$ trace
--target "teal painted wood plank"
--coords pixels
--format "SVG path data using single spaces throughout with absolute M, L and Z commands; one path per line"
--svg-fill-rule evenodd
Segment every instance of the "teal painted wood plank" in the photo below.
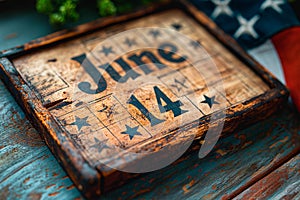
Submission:
M 285 109 L 269 119 L 242 131 L 236 133 L 219 141 L 214 151 L 206 158 L 199 160 L 196 152 L 190 154 L 178 163 L 158 171 L 146 174 L 141 178 L 133 180 L 122 187 L 103 196 L 103 199 L 130 199 L 134 198 L 149 199 L 201 199 L 212 199 L 219 198 L 238 190 L 262 174 L 275 169 L 278 162 L 284 162 L 300 147 L 299 116 L 289 109 Z M 0 199 L 26 199 L 30 197 L 34 199 L 67 199 L 82 198 L 77 190 L 33 128 L 11 96 L 1 82 L 0 87 L 0 138 Z
M 177 165 L 172 165 L 162 170 L 147 174 L 141 178 L 133 180 L 124 186 L 103 196 L 103 199 L 129 199 L 133 198 L 148 199 L 210 199 L 221 198 L 225 195 L 237 194 L 269 173 L 276 169 L 279 163 L 283 163 L 296 154 L 300 146 L 299 123 L 299 116 L 290 109 L 286 108 L 271 118 L 247 129 L 236 133 L 219 141 L 213 152 L 205 159 L 199 160 L 196 152 L 189 155 Z M 66 199 L 83 198 L 38 135 L 12 97 L 0 81 L 0 199 Z M 0 27 L 5 27 L 0 29 L 0 50 L 21 44 L 54 31 L 48 24 L 47 18 L 34 12 L 33 5 L 34 1 L 30 1 L 26 6 L 19 4 L 17 0 L 9 0 L 10 7 L 17 5 L 17 9 L 13 10 L 0 4 Z M 96 12 L 86 12 L 82 9 L 81 13 L 88 13 L 78 24 L 98 17 Z M 280 188 L 274 194 L 286 192 Z M 286 187 L 290 186 L 287 180 Z
M 138 197 L 144 199 L 159 199 L 163 198 L 174 199 L 225 199 L 232 197 L 250 183 L 258 180 L 271 171 L 277 168 L 278 163 L 284 163 L 290 157 L 299 151 L 300 144 L 299 115 L 295 114 L 290 110 L 284 110 L 271 118 L 242 131 L 235 133 L 231 136 L 221 139 L 213 152 L 207 157 L 201 160 L 197 159 L 197 153 L 192 153 L 181 163 L 175 166 L 171 166 L 157 172 L 148 175 L 143 179 L 133 181 L 125 186 L 106 196 L 109 200 L 111 198 L 122 197 L 119 199 L 126 199 L 134 197 Z
M 36 131 L 25 117 L 23 113 L 10 94 L 5 88 L 2 82 L 0 82 L 0 167 L 0 199 L 47 199 L 51 197 L 57 199 L 72 199 L 82 197 L 66 174 L 62 169 Z
M 259 181 L 239 195 L 235 198 L 236 200 L 245 199 L 285 199 L 293 199 L 295 200 L 300 199 L 300 154 L 299 154 L 270 174 Z
M 50 25 L 47 16 L 37 13 L 35 9 L 35 4 L 36 0 L 26 0 L 26 2 L 21 2 L 18 0 L 8 0 L 3 2 L 0 1 L 0 28 L 1 26 L 0 35 L 0 51 L 17 46 L 38 38 L 49 34 L 64 28 L 70 28 L 90 21 L 99 18 L 97 10 L 95 1 L 91 0 L 82 1 L 79 6 L 78 11 L 80 15 L 79 21 L 73 23 L 69 23 L 63 27 L 57 28 Z

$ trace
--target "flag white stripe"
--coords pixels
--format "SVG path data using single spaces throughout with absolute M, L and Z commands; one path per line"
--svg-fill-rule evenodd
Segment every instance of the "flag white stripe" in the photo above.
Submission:
M 267 40 L 265 43 L 255 48 L 248 51 L 249 54 L 253 57 L 261 64 L 275 75 L 281 82 L 285 84 L 286 83 L 285 80 L 283 71 L 280 59 L 277 53 L 276 49 L 273 44 L 271 40 Z

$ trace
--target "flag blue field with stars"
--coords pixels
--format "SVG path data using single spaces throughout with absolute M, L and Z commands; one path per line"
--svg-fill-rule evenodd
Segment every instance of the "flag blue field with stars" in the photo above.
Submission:
M 238 41 L 241 46 L 248 49 L 258 46 L 275 34 L 284 29 L 294 26 L 299 25 L 299 22 L 287 1 L 283 0 L 191 0 L 194 5 L 201 10 L 215 22 L 220 27 Z

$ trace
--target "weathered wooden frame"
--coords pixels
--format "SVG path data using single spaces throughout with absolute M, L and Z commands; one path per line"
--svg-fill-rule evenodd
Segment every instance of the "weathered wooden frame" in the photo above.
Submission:
M 212 34 L 235 55 L 267 83 L 271 89 L 267 92 L 243 103 L 243 110 L 239 111 L 239 105 L 234 106 L 226 110 L 226 119 L 223 133 L 226 134 L 265 118 L 273 113 L 288 97 L 288 91 L 284 85 L 252 58 L 229 36 L 228 36 L 221 30 L 204 14 L 198 10 L 192 5 L 184 1 L 173 3 L 165 3 L 134 12 L 130 14 L 101 19 L 81 25 L 69 30 L 63 30 L 33 41 L 18 47 L 0 52 L 0 76 L 16 100 L 26 113 L 28 117 L 41 134 L 48 146 L 67 172 L 77 187 L 83 194 L 86 198 L 97 198 L 103 193 L 111 189 L 111 181 L 107 181 L 107 177 L 103 177 L 98 170 L 90 166 L 82 156 L 79 150 L 75 147 L 70 139 L 57 123 L 50 113 L 35 96 L 34 92 L 28 87 L 9 59 L 20 55 L 29 53 L 38 49 L 46 47 L 93 31 L 104 27 L 136 18 L 172 8 L 179 8 L 196 20 Z M 125 180 L 138 175 L 135 174 L 127 174 L 123 172 L 117 173 Z M 211 116 L 207 116 L 200 120 L 200 124 L 205 124 L 205 121 Z M 207 128 L 200 127 L 204 134 Z M 122 181 L 115 185 L 115 187 L 121 185 Z M 258 112 L 263 114 L 258 116 Z M 239 119 L 237 124 L 236 118 Z

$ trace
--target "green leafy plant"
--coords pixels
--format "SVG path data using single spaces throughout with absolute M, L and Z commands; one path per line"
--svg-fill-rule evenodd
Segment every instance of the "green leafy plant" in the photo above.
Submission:
M 36 8 L 38 12 L 49 16 L 50 25 L 51 24 L 56 26 L 60 26 L 70 21 L 77 21 L 80 17 L 77 9 L 79 4 L 79 0 L 36 0 Z M 109 16 L 127 12 L 131 11 L 135 7 L 148 4 L 155 1 L 160 1 L 158 0 L 96 0 L 95 5 L 98 9 L 99 15 L 102 16 Z

